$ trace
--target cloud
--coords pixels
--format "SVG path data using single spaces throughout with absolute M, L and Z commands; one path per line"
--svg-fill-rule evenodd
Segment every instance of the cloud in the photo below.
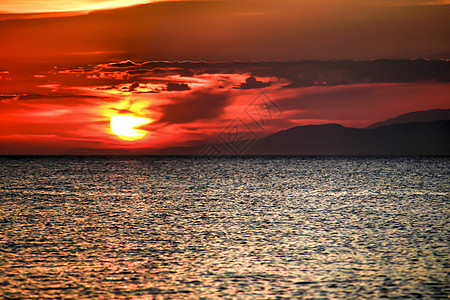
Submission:
M 129 86 L 128 90 L 131 92 L 135 90 L 137 88 L 139 88 L 140 84 L 138 82 L 134 82 Z
M 99 10 L 112 9 L 148 3 L 151 1 L 145 0 L 104 0 L 100 1 L 92 0 L 63 1 L 53 0 L 36 0 L 38 1 L 21 0 L 9 1 L 1 0 L 0 3 L 2 6 L 1 12 L 17 14 L 24 13 L 49 13 L 56 12 L 54 13 L 69 12 L 82 12 Z
M 63 93 L 59 94 L 1 94 L 0 97 L 0 101 L 4 99 L 5 100 L 18 100 L 23 101 L 30 100 L 34 100 L 49 99 L 47 100 L 56 99 L 80 99 L 95 98 L 99 99 L 108 98 L 108 97 L 94 95 L 76 94 Z
M 107 64 L 108 67 L 119 68 L 124 68 L 137 66 L 140 64 L 137 64 L 134 62 L 130 60 L 125 60 L 127 61 L 124 61 L 112 63 Z
M 168 83 L 167 84 L 167 91 L 184 91 L 189 90 L 191 89 L 188 84 L 184 83 L 178 83 L 170 82 Z
M 94 88 L 97 90 L 112 90 L 117 89 L 117 87 L 113 85 L 109 85 L 111 86 L 102 86 Z
M 163 114 L 162 118 L 157 123 L 168 123 L 177 124 L 188 123 L 199 120 L 206 119 L 212 119 L 216 118 L 221 114 L 228 103 L 228 95 L 225 93 L 213 93 L 205 91 L 195 91 L 181 98 L 182 97 L 172 98 L 173 102 L 170 104 L 164 105 L 160 107 Z
M 409 112 L 426 110 L 434 108 L 448 108 L 448 84 L 431 82 L 418 84 L 410 83 L 384 83 L 351 85 L 328 87 L 324 86 L 293 89 L 284 89 L 285 96 L 280 98 L 277 103 L 285 109 L 284 115 L 289 119 L 296 121 L 316 119 L 321 120 L 325 123 L 336 122 L 343 125 L 362 127 L 367 126 L 379 120 L 385 120 Z
M 239 87 L 239 89 L 256 89 L 263 88 L 267 87 L 271 85 L 271 82 L 266 82 L 258 81 L 255 77 L 251 76 L 252 77 L 247 78 L 245 83 L 241 83 Z
M 172 75 L 178 75 L 184 77 L 190 77 L 206 74 L 240 74 L 249 73 L 253 75 L 237 88 L 242 89 L 262 88 L 270 86 L 271 82 L 258 81 L 255 77 L 274 77 L 287 80 L 291 82 L 284 87 L 289 88 L 316 86 L 325 86 L 348 85 L 364 83 L 375 83 L 433 81 L 450 82 L 450 61 L 442 60 L 408 59 L 401 60 L 389 59 L 379 59 L 377 60 L 353 61 L 354 60 L 339 61 L 256 62 L 234 62 L 172 61 L 152 61 L 141 63 L 129 61 L 104 65 L 100 65 L 91 72 L 95 74 L 116 74 L 119 70 L 116 66 L 120 66 L 120 75 L 127 71 L 135 80 L 151 75 L 161 77 L 166 77 Z M 117 74 L 113 78 L 121 78 Z

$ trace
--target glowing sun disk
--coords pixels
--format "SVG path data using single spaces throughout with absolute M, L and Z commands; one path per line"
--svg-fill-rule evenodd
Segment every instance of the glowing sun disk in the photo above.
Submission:
M 113 133 L 122 139 L 131 141 L 136 140 L 142 138 L 146 135 L 147 131 L 140 129 L 135 128 L 141 126 L 147 124 L 151 122 L 151 120 L 147 118 L 139 117 L 128 115 L 113 115 L 110 122 L 110 127 Z

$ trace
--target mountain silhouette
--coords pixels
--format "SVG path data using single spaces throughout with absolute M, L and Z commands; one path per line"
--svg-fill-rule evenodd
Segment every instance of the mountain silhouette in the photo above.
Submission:
M 257 141 L 249 148 L 246 154 L 260 155 L 264 154 L 281 155 L 450 155 L 450 121 L 435 121 L 433 122 L 419 122 L 387 125 L 371 129 L 363 129 L 347 128 L 337 124 L 301 126 L 279 132 Z
M 371 129 L 387 125 L 396 124 L 410 123 L 415 122 L 427 122 L 445 120 L 450 120 L 450 109 L 432 109 L 434 110 L 421 111 L 413 112 L 401 115 L 397 117 L 381 122 L 376 123 L 366 128 Z
M 241 141 L 242 145 L 247 144 L 244 151 L 236 152 L 226 143 L 214 145 L 213 151 L 204 151 L 208 144 L 186 147 L 176 147 L 161 149 L 152 153 L 158 155 L 200 155 L 204 154 L 215 155 L 450 155 L 450 109 L 436 109 L 432 110 L 408 113 L 382 122 L 376 123 L 366 128 L 350 128 L 337 124 L 312 125 L 293 127 L 254 141 Z

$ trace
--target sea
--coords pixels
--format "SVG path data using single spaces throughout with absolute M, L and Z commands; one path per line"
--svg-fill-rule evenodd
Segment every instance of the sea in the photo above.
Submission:
M 0 299 L 381 299 L 448 299 L 450 295 L 450 157 L 362 157 L 302 156 L 282 157 L 260 156 L 241 157 L 99 156 L 41 156 L 37 157 L 0 157 Z

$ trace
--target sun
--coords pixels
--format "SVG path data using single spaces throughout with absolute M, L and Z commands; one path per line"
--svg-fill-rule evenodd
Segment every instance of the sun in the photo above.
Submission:
M 110 127 L 113 133 L 122 139 L 126 140 L 131 141 L 143 138 L 146 135 L 147 131 L 141 129 L 135 128 L 149 123 L 150 123 L 151 119 L 129 115 L 113 115 L 110 122 Z

